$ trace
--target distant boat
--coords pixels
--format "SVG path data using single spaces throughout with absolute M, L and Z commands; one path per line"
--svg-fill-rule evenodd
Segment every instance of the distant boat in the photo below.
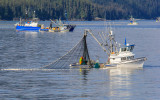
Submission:
M 67 24 L 61 23 L 63 22 L 59 19 L 60 20 L 54 21 L 51 20 L 50 27 L 46 27 L 45 29 L 41 29 L 40 31 L 44 31 L 53 32 L 72 32 L 76 26 L 76 25 Z M 56 25 L 54 26 L 56 27 L 52 27 L 52 24 Z
M 43 27 L 43 25 L 38 24 L 38 18 L 32 17 L 34 18 L 30 21 L 23 21 L 23 23 L 21 18 L 20 17 L 20 22 L 19 22 L 15 24 L 14 24 L 16 28 L 17 31 L 38 31 L 42 28 L 40 27 Z M 35 14 L 35 11 L 34 12 Z
M 157 17 L 156 22 L 160 22 L 160 17 Z
M 37 24 L 39 23 L 35 21 L 27 21 L 23 23 L 20 21 L 20 22 L 15 24 L 17 32 L 18 31 L 39 31 L 41 29 L 41 25 Z
M 131 15 L 130 22 L 128 25 L 138 25 L 138 24 L 132 16 Z

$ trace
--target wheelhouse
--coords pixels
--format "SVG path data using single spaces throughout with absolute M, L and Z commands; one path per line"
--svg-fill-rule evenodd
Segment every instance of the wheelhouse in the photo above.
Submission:
M 134 48 L 134 45 L 128 45 L 127 43 L 127 45 L 121 48 L 120 49 L 119 53 L 117 54 L 111 54 L 109 58 L 109 63 L 112 64 L 119 63 L 124 61 L 133 60 L 134 58 L 134 54 L 132 52 Z
M 120 52 L 130 51 L 131 53 L 133 50 L 135 45 L 131 45 L 127 46 L 120 48 Z

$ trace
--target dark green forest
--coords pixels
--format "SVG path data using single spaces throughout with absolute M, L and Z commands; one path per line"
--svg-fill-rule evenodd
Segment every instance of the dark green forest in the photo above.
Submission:
M 36 17 L 37 17 L 41 20 L 57 19 L 60 18 L 64 20 L 66 19 L 65 15 L 67 15 L 67 19 L 70 20 L 93 20 L 97 17 L 104 19 L 111 20 L 128 19 L 131 15 L 136 18 L 141 19 L 155 19 L 155 18 L 160 16 L 160 1 L 158 0 L 0 0 L 0 20 L 12 20 L 15 18 L 20 18 L 20 17 L 24 18 L 28 17 L 32 17 L 34 10 L 36 13 Z

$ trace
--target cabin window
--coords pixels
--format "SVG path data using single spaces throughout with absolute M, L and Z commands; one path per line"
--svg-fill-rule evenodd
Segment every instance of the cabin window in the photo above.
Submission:
M 122 57 L 121 59 L 122 61 L 126 60 L 126 57 Z
M 134 48 L 134 46 L 131 46 L 130 52 L 131 51 L 132 52 Z
M 134 56 L 131 56 L 127 57 L 127 61 L 128 60 L 134 59 Z
M 131 59 L 134 59 L 134 56 L 131 56 Z
M 127 51 L 130 51 L 130 49 L 131 48 L 127 47 Z
M 124 48 L 121 48 L 121 51 L 126 51 L 128 49 Z

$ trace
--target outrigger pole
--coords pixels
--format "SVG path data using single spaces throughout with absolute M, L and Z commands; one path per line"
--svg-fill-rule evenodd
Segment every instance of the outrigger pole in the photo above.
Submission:
M 108 55 L 110 55 L 110 52 L 109 54 L 104 46 L 102 46 L 102 45 L 94 35 L 91 31 L 90 29 L 85 29 L 85 33 L 87 33 L 87 32 L 91 34 L 92 36 L 96 41 L 102 48 L 107 54 Z

